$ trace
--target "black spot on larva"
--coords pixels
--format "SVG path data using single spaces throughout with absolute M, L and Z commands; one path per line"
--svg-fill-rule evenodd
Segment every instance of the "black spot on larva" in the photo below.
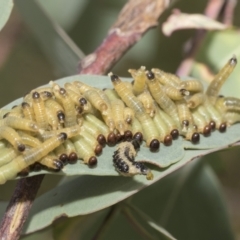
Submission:
M 216 125 L 215 121 L 210 121 L 209 126 L 210 126 L 212 131 L 214 131 L 216 127 Z
M 110 145 L 114 145 L 116 142 L 116 137 L 114 133 L 112 132 L 110 133 L 109 134 L 107 138 L 107 143 Z
M 160 142 L 156 139 L 153 139 L 151 142 L 149 148 L 150 146 L 150 151 L 154 152 L 158 151 L 160 146 Z
M 119 79 L 120 78 L 116 75 L 112 74 L 110 77 L 112 82 L 118 81 Z
M 81 98 L 80 97 L 79 102 L 82 106 L 87 104 L 87 100 L 85 98 Z
M 20 144 L 17 146 L 18 150 L 18 151 L 23 152 L 25 149 L 25 145 L 24 144 Z
M 33 92 L 32 94 L 32 98 L 35 99 L 39 99 L 40 98 L 40 94 L 37 92 Z
M 30 168 L 28 167 L 26 168 L 25 168 L 18 173 L 17 175 L 21 177 L 25 177 L 28 176 L 29 172 L 30 172 Z
M 166 135 L 164 139 L 164 145 L 166 146 L 170 146 L 172 143 L 172 136 L 170 135 Z
M 225 132 L 227 127 L 226 123 L 222 123 L 219 127 L 219 132 L 223 133 L 224 132 Z
M 97 156 L 101 155 L 102 151 L 102 147 L 99 143 L 95 148 L 95 151 L 94 151 Z
M 127 141 L 131 141 L 133 136 L 131 131 L 129 130 L 128 130 L 124 132 L 124 140 Z
M 30 165 L 30 171 L 32 171 L 37 172 L 42 170 L 42 165 L 38 162 L 33 163 L 35 164 Z
M 60 171 L 64 166 L 63 162 L 59 160 L 58 161 L 57 159 L 53 161 L 54 166 L 55 166 L 57 171 Z
M 67 138 L 67 134 L 65 132 L 61 132 L 59 135 L 60 139 L 66 140 Z
M 182 126 L 183 125 L 187 127 L 189 126 L 189 121 L 187 120 L 183 120 L 182 122 Z
M 134 134 L 133 139 L 137 140 L 140 144 L 143 140 L 143 134 L 140 132 L 138 132 Z
M 59 91 L 59 92 L 61 95 L 65 95 L 66 94 L 66 90 L 64 88 L 60 88 Z
M 78 155 L 74 152 L 73 152 L 69 154 L 68 159 L 68 163 L 71 164 L 75 164 L 76 163 L 78 159 Z
M 47 98 L 51 98 L 53 96 L 51 92 L 47 91 L 42 92 L 44 93 L 44 94 Z
M 58 111 L 60 112 L 57 112 L 57 116 L 60 122 L 64 121 L 65 119 L 65 115 L 62 111 Z
M 88 165 L 91 167 L 93 167 L 97 165 L 97 158 L 94 156 L 90 157 L 90 158 L 88 162 Z
M 203 130 L 203 134 L 205 137 L 210 136 L 211 132 L 211 128 L 208 124 L 207 126 L 205 126 Z
M 22 105 L 21 103 L 22 108 L 30 107 L 30 105 L 26 102 L 22 102 Z
M 179 131 L 177 129 L 173 129 L 170 134 L 171 134 L 172 138 L 173 140 L 174 138 L 174 140 L 178 138 L 179 134 Z
M 98 143 L 103 146 L 107 145 L 106 144 L 106 139 L 104 135 L 100 134 L 97 138 Z
M 138 151 L 140 148 L 140 144 L 138 140 L 137 139 L 133 139 L 132 142 L 131 142 L 135 150 Z
M 84 110 L 81 106 L 77 106 L 76 109 L 76 110 L 78 114 L 82 114 Z
M 200 137 L 199 133 L 195 132 L 195 134 L 194 132 L 191 139 L 192 143 L 196 144 L 197 143 L 200 141 Z
M 155 77 L 154 73 L 151 71 L 147 71 L 146 75 L 149 80 L 153 80 Z
M 60 155 L 59 158 L 62 162 L 65 166 L 68 162 L 68 155 L 64 153 Z
M 229 60 L 230 65 L 236 65 L 237 63 L 237 59 L 235 55 Z

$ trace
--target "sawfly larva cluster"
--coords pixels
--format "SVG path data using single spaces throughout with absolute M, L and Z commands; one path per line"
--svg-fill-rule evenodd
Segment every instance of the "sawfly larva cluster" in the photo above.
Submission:
M 129 70 L 133 79 L 132 83 L 123 81 L 116 75 L 109 73 L 114 88 L 101 89 L 93 87 L 79 81 L 69 82 L 63 86 L 51 81 L 49 87 L 44 87 L 33 90 L 24 97 L 21 104 L 10 109 L 0 109 L 0 184 L 19 175 L 22 176 L 27 174 L 29 170 L 39 170 L 39 167 L 59 172 L 66 164 L 75 164 L 78 158 L 91 167 L 97 165 L 97 156 L 101 154 L 106 143 L 111 146 L 119 144 L 113 156 L 113 164 L 118 172 L 124 176 L 132 176 L 138 174 L 146 175 L 148 180 L 153 178 L 151 171 L 141 162 L 135 160 L 137 149 L 143 141 L 150 150 L 159 154 L 160 143 L 169 146 L 179 135 L 195 144 L 201 141 L 200 135 L 209 136 L 216 129 L 222 132 L 226 131 L 226 127 L 240 121 L 240 99 L 232 97 L 225 97 L 219 96 L 219 92 L 224 82 L 232 72 L 238 61 L 234 55 L 219 72 L 205 91 L 201 82 L 197 80 L 189 80 L 183 81 L 175 75 L 155 68 L 148 70 L 144 67 Z

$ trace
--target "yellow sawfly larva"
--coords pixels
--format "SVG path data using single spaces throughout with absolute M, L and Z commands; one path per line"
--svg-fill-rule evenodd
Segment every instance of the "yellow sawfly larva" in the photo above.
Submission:
M 227 111 L 235 111 L 239 112 L 240 110 L 240 99 L 235 97 L 218 97 L 216 103 L 217 104 L 215 104 L 219 111 L 223 113 Z
M 129 69 L 128 71 L 131 75 L 134 80 L 132 88 L 133 94 L 137 96 L 142 93 L 143 93 L 146 87 L 146 76 L 145 74 L 146 68 L 145 66 L 141 66 L 138 70 L 133 69 Z
M 154 117 L 155 113 L 154 99 L 152 97 L 148 91 L 145 91 L 143 92 L 136 97 L 142 102 L 142 103 L 146 111 L 150 116 L 150 117 Z
M 200 93 L 196 93 L 190 96 L 188 96 L 190 97 L 185 100 L 187 100 L 187 104 L 188 108 L 193 109 L 199 106 L 200 105 L 202 105 L 205 100 L 205 96 L 203 92 L 198 92 Z
M 237 63 L 237 59 L 235 55 L 226 63 L 226 64 L 217 74 L 211 82 L 208 87 L 206 91 L 206 95 L 208 96 L 209 100 L 210 103 L 215 104 L 221 88 L 224 83 L 230 75 L 234 69 Z
M 67 139 L 63 144 L 66 150 L 66 154 L 68 155 L 68 162 L 69 164 L 73 164 L 76 163 L 76 162 L 78 158 L 78 156 L 76 152 L 76 149 L 73 143 L 70 139 Z
M 163 90 L 170 99 L 175 100 L 180 100 L 184 98 L 185 96 L 189 96 L 190 92 L 185 89 L 182 89 L 180 90 L 174 87 L 168 85 L 164 85 L 166 86 L 163 86 Z
M 203 116 L 197 111 L 192 111 L 192 114 L 194 122 L 197 126 L 198 132 L 202 133 L 205 136 L 209 136 L 211 132 L 211 127 L 204 117 L 205 116 Z
M 181 82 L 179 86 L 180 91 L 182 90 L 186 90 L 190 92 L 203 92 L 204 88 L 203 89 L 203 85 L 200 81 L 192 79 L 190 80 L 186 80 Z
M 36 148 L 29 149 L 26 153 L 20 155 L 8 163 L 0 167 L 0 184 L 4 184 L 7 180 L 11 180 L 12 178 L 16 177 L 17 173 L 27 167 L 31 164 L 36 162 L 45 156 L 50 152 L 52 151 L 61 144 L 67 139 L 67 134 L 63 132 L 62 133 L 47 140 Z
M 18 151 L 15 150 L 15 149 L 8 147 L 4 147 L 6 148 L 1 148 L 0 155 L 0 167 L 8 163 L 14 159 L 14 158 L 18 156 Z
M 111 89 L 107 88 L 105 89 L 104 90 L 105 95 L 106 94 L 110 101 L 116 100 L 117 99 L 121 99 L 118 95 L 114 89 Z
M 83 94 L 87 91 L 92 89 L 93 87 L 90 86 L 82 82 L 78 81 L 74 81 L 72 84 L 77 88 L 78 88 L 79 92 L 82 94 Z
M 33 109 L 28 102 L 22 102 L 22 105 L 21 103 L 24 118 L 34 121 L 35 121 L 35 117 Z
M 60 171 L 64 166 L 64 165 L 62 161 L 58 159 L 56 155 L 52 153 L 49 154 L 41 159 L 39 162 L 39 163 L 43 165 L 49 169 L 51 170 L 55 169 L 53 170 Z
M 69 160 L 68 158 L 68 154 L 66 154 L 66 149 L 64 145 L 62 144 L 60 145 L 54 149 L 54 153 L 57 157 L 63 164 L 64 165 L 66 165 L 67 164 Z
M 28 134 L 27 132 L 22 131 L 18 131 L 19 136 L 20 136 L 22 141 L 24 145 L 26 145 L 30 147 L 35 147 L 39 146 L 42 142 L 37 138 Z
M 65 117 L 64 110 L 62 106 L 56 101 L 53 99 L 47 99 L 49 100 L 45 101 L 45 105 L 46 109 L 48 109 L 53 112 L 52 113 L 56 115 L 60 123 L 64 123 Z
M 139 174 L 146 175 L 147 180 L 151 180 L 153 179 L 153 175 L 149 169 L 141 162 L 135 161 L 136 152 L 140 146 L 140 144 L 139 146 L 136 140 L 135 141 L 129 142 L 123 142 L 118 145 L 116 150 L 113 155 L 113 163 L 115 167 L 116 170 L 123 176 L 133 176 Z
M 73 137 L 72 140 L 76 149 L 78 157 L 82 159 L 83 159 L 84 163 L 90 165 L 88 166 L 93 167 L 97 165 L 97 159 L 94 152 L 92 148 L 86 141 L 83 137 L 79 136 L 75 136 L 77 137 Z

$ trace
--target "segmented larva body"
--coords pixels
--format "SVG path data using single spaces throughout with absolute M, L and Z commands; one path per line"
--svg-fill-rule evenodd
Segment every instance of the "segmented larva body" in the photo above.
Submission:
M 73 143 L 70 139 L 68 139 L 63 143 L 65 150 L 66 148 L 66 153 L 68 156 L 68 162 L 69 164 L 73 164 L 76 163 L 76 162 L 78 158 L 77 152 L 75 147 Z
M 14 150 L 16 149 L 10 148 L 4 147 L 6 148 L 2 148 L 0 152 L 0 167 L 8 163 L 16 157 L 18 156 L 18 151 Z
M 60 133 L 59 135 L 55 136 L 54 137 L 47 140 L 39 146 L 35 148 L 28 150 L 25 154 L 21 155 L 20 155 L 10 162 L 0 167 L 0 184 L 2 184 L 16 176 L 18 172 L 29 166 L 31 164 L 39 160 L 45 156 L 50 152 L 63 143 L 63 141 L 67 139 L 67 135 L 64 133 Z
M 145 76 L 146 67 L 142 66 L 137 70 L 133 69 L 129 69 L 128 72 L 130 73 L 134 80 L 132 89 L 134 94 L 137 96 L 138 95 L 144 92 L 146 85 L 146 74 Z
M 175 100 L 180 100 L 184 98 L 184 96 L 188 96 L 190 92 L 185 89 L 180 89 L 180 90 L 168 85 L 164 85 L 166 86 L 163 86 L 163 90 L 170 99 Z
M 198 92 L 200 93 L 196 93 L 190 96 L 190 97 L 185 100 L 187 100 L 187 104 L 188 108 L 193 109 L 199 106 L 200 105 L 202 105 L 205 100 L 205 96 L 203 92 Z
M 203 85 L 200 81 L 196 80 L 185 80 L 187 81 L 182 81 L 179 86 L 179 89 L 182 90 L 186 90 L 190 92 L 203 92 Z
M 116 169 L 121 175 L 126 176 L 133 176 L 137 174 L 141 174 L 146 175 L 147 180 L 151 180 L 153 179 L 153 175 L 149 169 L 141 162 L 139 162 L 135 161 L 136 151 L 140 146 L 138 145 L 137 141 L 133 141 L 133 143 L 129 142 L 123 142 L 118 145 L 117 149 L 114 153 L 113 158 L 113 162 Z
M 56 155 L 52 153 L 49 153 L 48 155 L 42 158 L 39 162 L 39 163 L 52 170 L 53 169 L 57 171 L 60 171 L 64 166 L 64 165 L 62 161 L 58 159 Z
M 56 115 L 60 123 L 64 123 L 65 117 L 64 110 L 62 106 L 56 101 L 55 101 L 52 99 L 47 99 L 49 100 L 45 101 L 45 107 L 55 115 Z
M 233 97 L 220 97 L 218 98 L 217 99 L 216 104 L 215 104 L 218 110 L 223 113 L 227 111 L 236 111 L 240 112 L 240 99 Z
M 131 124 L 134 118 L 134 112 L 131 108 L 127 107 L 125 107 L 123 112 L 124 118 L 124 120 L 127 124 Z
M 22 106 L 22 110 L 24 117 L 25 118 L 30 120 L 35 121 L 35 117 L 33 108 L 32 108 L 28 102 L 24 102 L 20 105 Z
M 230 75 L 234 69 L 237 63 L 237 61 L 236 56 L 233 56 L 226 64 L 218 73 L 214 78 L 209 85 L 207 89 L 206 94 L 208 96 L 209 100 L 212 104 L 215 104 L 218 95 L 222 86 L 227 79 Z
M 155 111 L 154 101 L 152 97 L 148 91 L 145 91 L 140 94 L 139 94 L 137 98 L 141 101 L 146 111 L 150 116 L 150 117 L 154 117 L 155 113 L 156 109 Z

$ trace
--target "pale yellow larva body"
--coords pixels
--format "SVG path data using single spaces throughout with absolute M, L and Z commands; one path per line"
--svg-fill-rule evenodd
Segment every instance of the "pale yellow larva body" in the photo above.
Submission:
M 0 167 L 8 163 L 18 156 L 18 151 L 15 150 L 15 149 L 8 147 L 4 147 L 6 148 L 1 148 L 0 155 Z
M 221 98 L 217 98 L 215 106 L 217 107 L 219 111 L 223 113 L 227 111 L 235 111 L 240 112 L 240 100 L 239 98 L 231 97 L 219 97 Z
M 237 60 L 235 56 L 233 56 L 226 64 L 217 74 L 214 78 L 209 85 L 207 89 L 206 94 L 208 97 L 210 103 L 215 104 L 216 101 L 221 88 L 224 83 L 230 75 L 234 69 L 237 63 Z
M 78 81 L 74 81 L 72 84 L 76 87 L 77 87 L 80 93 L 83 94 L 87 91 L 92 89 L 92 87 L 82 82 Z
M 60 123 L 64 123 L 65 116 L 63 107 L 56 101 L 53 99 L 47 99 L 49 100 L 45 101 L 45 105 L 46 109 L 49 109 L 49 111 L 52 111 L 52 114 L 56 115 Z
M 39 160 L 45 156 L 50 152 L 52 151 L 66 140 L 67 136 L 64 132 L 60 134 L 51 138 L 47 140 L 36 148 L 30 149 L 24 154 L 20 155 L 14 159 L 10 162 L 0 167 L 0 184 L 4 184 L 7 180 L 14 178 L 17 174 L 19 172 L 30 165 Z
M 21 103 L 24 118 L 34 121 L 35 121 L 35 116 L 34 111 L 30 104 L 27 102 L 22 102 L 22 105 Z
M 163 86 L 163 90 L 170 99 L 175 100 L 180 100 L 184 98 L 184 96 L 188 96 L 189 94 L 190 93 L 186 90 L 184 89 L 180 89 L 184 91 L 181 91 L 178 89 L 174 87 L 168 85 L 164 85 L 166 86 Z
M 47 156 L 43 157 L 40 161 L 39 159 L 39 163 L 50 169 L 59 170 L 61 170 L 63 167 L 63 163 L 59 160 L 55 154 L 51 152 L 51 154 L 50 152 Z
M 124 121 L 128 124 L 131 124 L 134 118 L 135 118 L 134 116 L 134 112 L 131 108 L 127 107 L 124 107 L 123 113 L 124 117 Z
M 197 131 L 201 133 L 205 136 L 209 136 L 211 131 L 211 127 L 209 126 L 209 122 L 207 122 L 205 118 L 197 111 L 194 111 L 193 109 L 192 114 L 194 122 L 197 126 Z
M 188 108 L 193 109 L 197 107 L 202 104 L 203 104 L 203 103 L 205 100 L 205 96 L 203 92 L 198 92 L 200 93 L 196 93 L 192 95 L 188 98 L 185 100 L 187 100 L 187 104 Z
M 115 99 L 120 99 L 119 95 L 117 93 L 114 89 L 110 89 L 108 88 L 104 90 L 105 95 L 106 94 L 110 101 L 117 100 Z
M 203 92 L 204 88 L 203 89 L 203 85 L 200 81 L 191 79 L 192 80 L 186 80 L 181 82 L 179 86 L 179 89 L 183 89 L 186 90 L 190 92 Z
M 144 92 L 144 91 L 146 87 L 146 76 L 145 74 L 146 68 L 145 66 L 141 66 L 138 70 L 133 69 L 129 69 L 128 72 L 130 73 L 134 80 L 132 88 L 133 93 L 137 96 L 138 95 Z
M 35 147 L 39 146 L 42 142 L 37 138 L 33 136 L 32 136 L 27 133 L 23 131 L 18 131 L 19 134 L 21 138 L 23 143 L 28 146 L 31 147 Z
M 155 111 L 154 100 L 151 95 L 148 91 L 145 91 L 143 92 L 137 96 L 137 97 L 142 103 L 146 111 L 150 116 L 150 117 L 154 117 L 155 113 Z

